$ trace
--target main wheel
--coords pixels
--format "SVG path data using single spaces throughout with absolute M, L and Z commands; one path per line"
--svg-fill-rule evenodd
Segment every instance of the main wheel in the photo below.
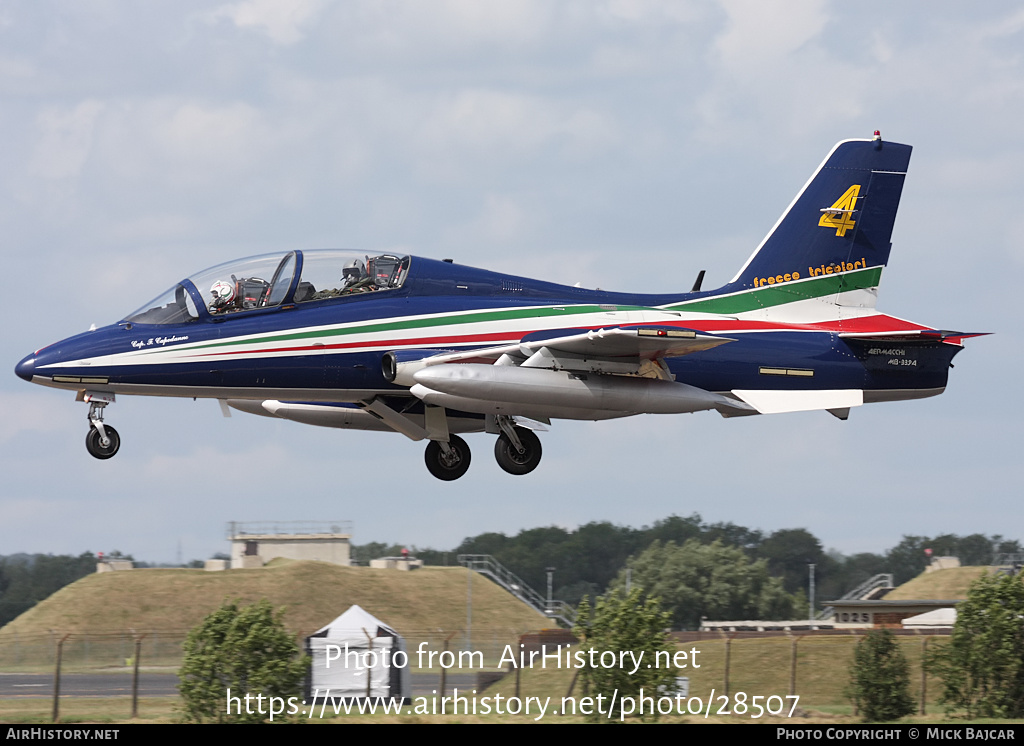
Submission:
M 541 459 L 542 451 L 540 440 L 533 431 L 520 427 L 516 427 L 515 431 L 524 449 L 522 453 L 517 450 L 508 436 L 502 433 L 495 443 L 495 457 L 500 467 L 507 472 L 514 475 L 524 475 L 533 471 L 538 465 Z
M 451 450 L 446 455 L 439 441 L 431 441 L 428 445 L 425 452 L 425 462 L 428 469 L 433 476 L 444 481 L 453 481 L 464 475 L 470 466 L 471 456 L 470 450 L 466 442 L 457 436 L 451 435 L 448 444 Z
M 93 457 L 103 460 L 111 458 L 118 452 L 120 445 L 120 440 L 119 435 L 115 429 L 108 425 L 104 426 L 107 437 L 107 442 L 105 445 L 99 431 L 95 426 L 91 427 L 86 437 L 86 446 L 88 451 Z

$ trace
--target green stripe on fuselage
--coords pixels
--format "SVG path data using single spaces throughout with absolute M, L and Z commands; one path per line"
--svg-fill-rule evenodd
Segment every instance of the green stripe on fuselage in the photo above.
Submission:
M 665 306 L 665 310 L 687 311 L 731 315 L 773 307 L 799 301 L 817 299 L 838 293 L 875 287 L 879 284 L 882 268 L 878 266 L 846 273 L 820 276 L 811 279 L 761 287 L 726 296 L 712 297 Z
M 818 299 L 829 295 L 877 286 L 880 280 L 882 267 L 872 267 L 867 269 L 751 289 L 728 295 L 679 302 L 657 308 L 638 306 L 616 305 L 614 311 L 679 311 L 734 315 L 805 300 Z M 437 327 L 453 326 L 519 319 L 578 316 L 610 312 L 609 307 L 600 305 L 524 307 L 491 311 L 480 311 L 439 316 L 424 316 L 403 320 L 341 326 L 212 342 L 189 347 L 189 351 L 245 345 L 256 345 L 360 334 L 368 334 Z
M 596 305 L 581 306 L 545 307 L 527 307 L 497 311 L 485 311 L 438 317 L 421 317 L 400 321 L 375 323 L 270 335 L 253 338 L 229 340 L 199 345 L 189 349 L 194 350 L 240 345 L 255 345 L 293 340 L 304 340 L 353 334 L 363 334 L 421 328 L 490 322 L 512 319 L 608 313 L 610 309 Z M 640 306 L 631 306 L 617 305 L 614 311 L 658 310 Z

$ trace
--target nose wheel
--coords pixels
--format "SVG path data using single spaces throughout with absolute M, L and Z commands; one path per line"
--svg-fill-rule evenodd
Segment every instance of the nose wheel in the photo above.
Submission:
M 96 426 L 91 427 L 86 437 L 86 447 L 90 455 L 98 459 L 104 460 L 113 457 L 119 449 L 120 445 L 120 438 L 118 433 L 112 426 L 106 425 L 104 427 L 105 434 L 102 434 Z
M 542 454 L 541 441 L 531 430 L 520 427 L 510 427 L 511 433 L 504 429 L 495 443 L 494 451 L 496 460 L 499 466 L 508 473 L 515 475 L 524 475 L 533 471 L 539 464 Z
M 425 459 L 426 465 L 431 474 L 442 481 L 453 481 L 464 475 L 470 466 L 471 456 L 470 449 L 464 440 L 452 434 L 447 442 L 432 440 L 428 445 L 425 452 Z
M 86 392 L 84 398 L 90 405 L 88 417 L 90 428 L 86 438 L 86 447 L 89 454 L 98 459 L 103 460 L 111 458 L 118 452 L 120 445 L 120 438 L 118 432 L 112 427 L 103 422 L 103 412 L 106 406 L 114 401 L 114 394 L 98 394 L 91 392 Z

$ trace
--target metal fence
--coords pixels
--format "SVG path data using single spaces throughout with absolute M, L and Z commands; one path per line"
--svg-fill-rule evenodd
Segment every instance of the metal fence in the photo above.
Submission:
M 182 664 L 184 642 L 188 631 L 164 631 L 119 631 L 80 633 L 53 631 L 24 634 L 13 632 L 0 635 L 0 673 L 27 672 L 51 672 L 56 661 L 57 649 L 61 646 L 62 669 L 67 672 L 104 671 L 129 668 L 134 665 L 136 639 L 140 641 L 139 658 L 143 668 L 176 671 Z M 411 630 L 405 633 L 411 668 L 437 669 L 442 651 L 474 652 L 473 661 L 482 661 L 485 668 L 496 668 L 507 649 L 517 650 L 519 636 L 528 630 L 509 627 L 472 629 L 469 635 L 462 629 Z M 463 655 L 462 660 L 469 661 L 469 656 Z M 298 635 L 300 643 L 306 635 Z
M 50 671 L 56 661 L 57 647 L 61 644 L 62 668 L 67 671 L 106 670 L 133 666 L 135 657 L 136 640 L 140 640 L 139 657 L 145 667 L 179 667 L 182 659 L 182 648 L 187 632 L 149 631 L 129 631 L 78 633 L 65 633 L 58 630 L 28 634 L 14 632 L 0 635 L 0 672 Z

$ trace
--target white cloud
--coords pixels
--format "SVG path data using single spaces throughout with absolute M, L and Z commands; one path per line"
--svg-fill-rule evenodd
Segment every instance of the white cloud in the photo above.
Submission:
M 699 16 L 703 9 L 702 3 L 686 2 L 664 2 L 660 0 L 608 0 L 597 6 L 596 12 L 611 19 L 639 23 L 643 22 L 655 24 L 689 22 Z
M 207 15 L 208 20 L 214 22 L 220 19 L 226 19 L 243 29 L 256 29 L 267 35 L 275 43 L 281 45 L 292 45 L 304 39 L 304 29 L 313 23 L 326 4 L 321 0 L 243 0 L 245 1 L 222 6 Z
M 0 79 L 4 88 L 22 88 L 33 80 L 38 73 L 36 66 L 28 59 L 22 57 L 4 56 L 0 58 Z
M 421 173 L 452 176 L 478 170 L 482 162 L 523 165 L 522 159 L 537 159 L 552 153 L 561 158 L 570 160 L 591 158 L 613 145 L 618 135 L 615 122 L 600 112 L 572 102 L 563 102 L 544 97 L 490 89 L 465 89 L 451 95 L 439 95 L 430 100 L 431 107 L 417 134 Z
M 94 131 L 97 119 L 104 107 L 98 100 L 86 100 L 71 108 L 45 108 L 35 117 L 38 133 L 29 168 L 31 174 L 49 180 L 73 179 L 79 175 L 91 151 Z
M 476 0 L 442 0 L 432 3 L 409 3 L 405 5 L 407 10 L 412 10 L 412 17 L 432 27 L 432 32 L 440 32 L 446 37 L 479 42 L 495 41 L 503 44 L 513 40 L 523 41 L 538 37 L 547 30 L 551 13 L 550 4 L 534 0 L 512 0 L 508 2 L 487 3 Z
M 522 239 L 523 233 L 530 223 L 528 213 L 516 199 L 505 195 L 487 194 L 477 217 L 468 223 L 454 228 L 450 232 L 451 241 L 456 244 L 469 245 L 482 243 L 487 244 L 508 244 Z
M 820 0 L 800 0 L 796 2 L 789 0 L 723 0 L 722 5 L 729 19 L 725 32 L 716 39 L 714 46 L 720 64 L 734 74 L 744 78 L 768 78 L 776 72 L 775 67 L 820 35 L 827 21 L 824 2 Z
M 179 104 L 164 122 L 149 122 L 155 143 L 163 149 L 162 155 L 182 173 L 199 171 L 204 177 L 211 171 L 233 170 L 246 167 L 252 157 L 273 141 L 272 133 L 263 123 L 259 112 L 252 106 L 239 102 L 216 106 L 205 105 L 191 101 Z
M 74 410 L 73 404 L 74 392 L 65 392 L 64 398 L 52 391 L 30 390 L 27 383 L 19 381 L 18 393 L 0 391 L 0 411 L 4 412 L 4 427 L 0 429 L 0 443 L 7 444 L 20 440 L 30 433 L 60 433 L 67 427 L 70 419 L 69 410 Z M 26 356 L 33 350 L 23 350 L 16 359 Z M 77 413 L 79 417 L 84 416 L 84 409 Z M 76 421 L 82 422 L 75 416 Z
M 976 38 L 981 40 L 993 38 L 1001 38 L 1021 34 L 1024 30 L 1024 10 L 1017 9 L 992 21 L 983 21 L 977 29 Z
M 859 59 L 855 61 L 834 53 L 835 46 L 844 44 L 859 48 L 852 38 L 860 34 L 859 28 L 831 22 L 829 6 L 819 0 L 802 0 L 798 2 L 758 2 L 754 0 L 722 0 L 729 20 L 715 39 L 707 60 L 713 81 L 699 97 L 696 106 L 701 122 L 700 139 L 713 143 L 747 140 L 755 133 L 790 137 L 811 133 L 859 118 L 864 108 L 864 91 L 870 73 Z
M 209 204 L 212 198 L 238 203 L 232 196 L 246 193 L 255 177 L 263 176 L 265 165 L 287 147 L 288 125 L 268 121 L 266 114 L 255 106 L 241 101 L 209 101 L 157 96 L 140 100 L 119 100 L 107 106 L 102 127 L 96 131 L 96 155 L 103 163 L 97 174 L 97 184 L 104 192 L 104 201 L 117 200 L 116 222 L 143 217 L 134 211 L 176 211 L 188 205 Z M 230 192 L 224 191 L 227 184 L 233 185 Z
M 434 111 L 423 126 L 423 132 L 428 141 L 446 148 L 456 147 L 507 153 L 509 149 L 519 151 L 535 148 L 549 137 L 554 129 L 556 117 L 544 99 L 496 90 L 475 89 L 459 91 L 455 96 L 436 99 Z
M 429 50 L 459 55 L 466 50 L 488 45 L 492 48 L 513 48 L 534 42 L 550 32 L 555 10 L 554 4 L 533 0 L 508 0 L 501 2 L 479 2 L 475 0 L 437 0 L 433 2 L 372 1 L 347 4 L 340 9 L 339 16 L 350 30 L 355 30 L 360 38 L 352 41 L 367 52 L 373 48 L 389 53 L 400 52 L 404 49 L 417 55 Z

